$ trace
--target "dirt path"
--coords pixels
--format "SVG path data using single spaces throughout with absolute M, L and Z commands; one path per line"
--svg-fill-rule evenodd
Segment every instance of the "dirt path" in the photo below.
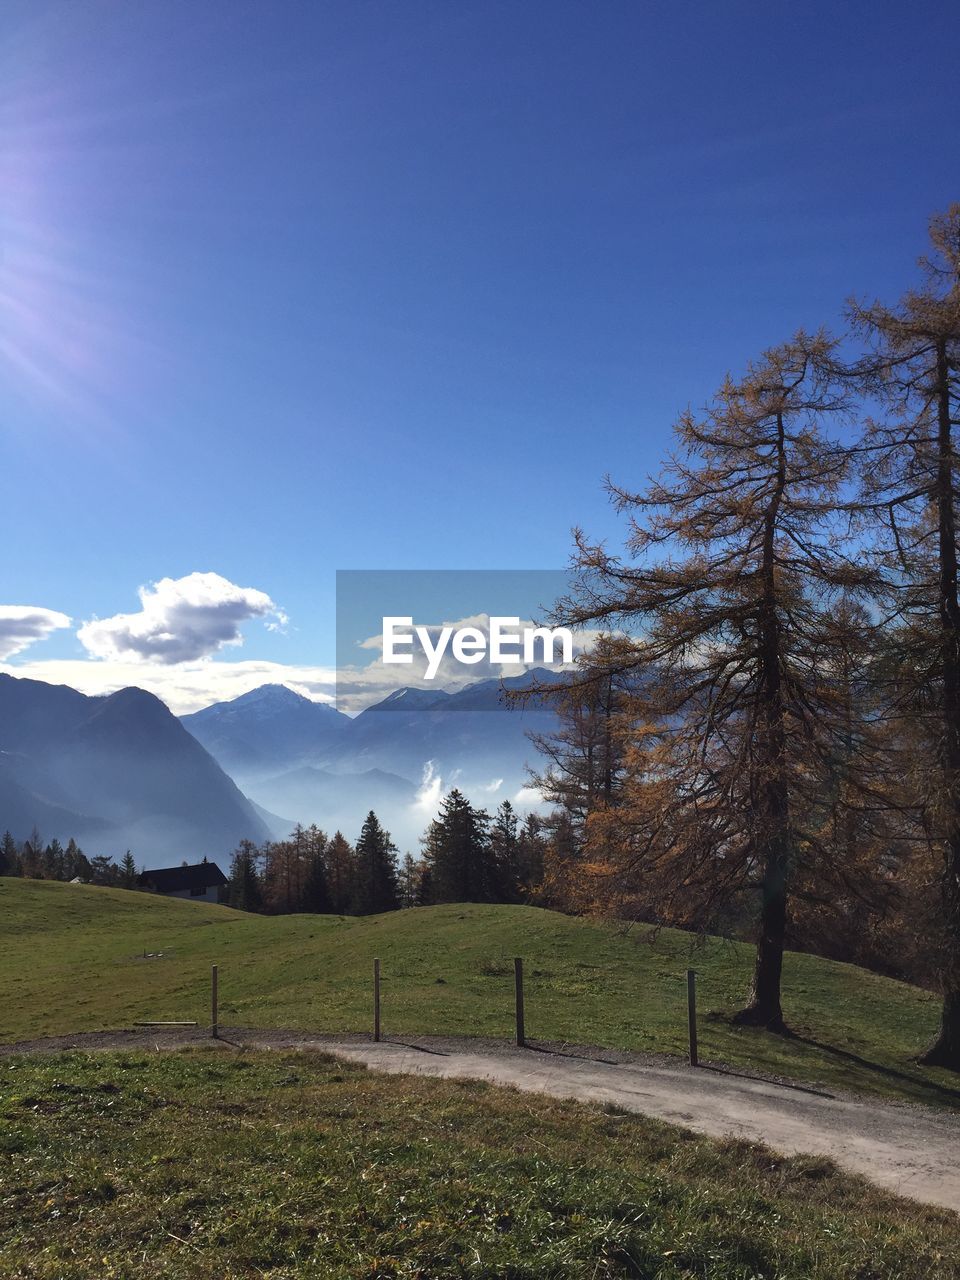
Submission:
M 854 1100 L 806 1088 L 768 1082 L 710 1069 L 603 1062 L 506 1049 L 495 1054 L 463 1050 L 440 1053 L 395 1045 L 329 1044 L 328 1051 L 378 1070 L 481 1079 L 530 1091 L 600 1103 L 610 1103 L 715 1137 L 733 1136 L 765 1144 L 785 1154 L 803 1153 L 829 1156 L 845 1169 L 862 1175 L 899 1195 L 960 1211 L 960 1118 L 919 1108 Z
M 801 1085 L 756 1078 L 717 1067 L 690 1068 L 671 1060 L 603 1050 L 541 1045 L 523 1050 L 498 1042 L 461 1039 L 417 1038 L 375 1045 L 362 1036 L 311 1036 L 301 1031 L 224 1030 L 220 1046 L 229 1048 L 316 1049 L 389 1073 L 413 1073 L 448 1078 L 474 1078 L 539 1093 L 597 1103 L 609 1103 L 716 1137 L 734 1136 L 763 1143 L 783 1153 L 823 1155 L 895 1193 L 960 1212 L 960 1116 L 904 1105 L 867 1101 Z M 200 1042 L 210 1045 L 209 1032 L 103 1032 L 0 1047 L 0 1053 L 66 1049 L 169 1048 Z

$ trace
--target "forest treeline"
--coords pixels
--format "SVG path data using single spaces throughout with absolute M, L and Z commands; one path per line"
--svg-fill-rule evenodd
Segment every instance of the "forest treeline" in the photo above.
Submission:
M 431 822 L 423 838 L 421 856 L 401 855 L 373 810 L 368 813 L 358 837 L 352 843 L 338 830 L 331 836 L 315 826 L 297 825 L 287 838 L 258 844 L 243 839 L 231 856 L 228 880 L 221 899 L 239 910 L 275 914 L 303 912 L 362 915 L 451 901 L 515 903 L 538 900 L 546 851 L 557 827 L 568 825 L 563 815 L 542 816 L 531 812 L 521 821 L 508 799 L 492 814 L 474 805 L 456 788 L 443 799 L 436 819 Z M 18 844 L 8 831 L 0 840 L 0 875 L 88 883 L 125 888 L 138 888 L 137 866 L 129 850 L 118 863 L 106 855 L 88 857 L 72 838 L 65 848 L 56 838 L 45 845 L 36 827 L 26 841 Z
M 137 867 L 132 853 L 128 850 L 118 862 L 108 855 L 93 855 L 88 857 L 74 838 L 70 838 L 65 847 L 57 837 L 45 842 L 35 825 L 26 841 L 17 841 L 7 829 L 0 838 L 0 876 L 67 881 L 74 880 L 111 887 L 134 888 L 137 880 Z
M 402 856 L 374 812 L 370 812 L 353 844 L 338 830 L 330 837 L 316 826 L 297 826 L 287 839 L 258 845 L 243 840 L 232 857 L 226 901 L 237 909 L 275 913 L 304 912 L 364 915 L 443 902 L 464 901 L 515 903 L 532 899 L 541 882 L 551 822 L 531 813 L 521 822 L 509 801 L 504 801 L 493 816 L 471 804 L 457 789 L 446 795 L 422 842 L 421 857 Z
M 958 458 L 955 433 L 960 425 L 960 204 L 933 219 L 919 283 L 896 304 L 851 302 L 849 331 L 840 337 L 802 332 L 726 380 L 703 412 L 683 412 L 676 426 L 676 449 L 659 476 L 638 492 L 609 483 L 612 500 L 629 521 L 621 555 L 576 531 L 571 591 L 555 607 L 550 621 L 600 634 L 560 697 L 561 730 L 537 741 L 547 759 L 536 785 L 571 820 L 566 847 L 552 841 L 545 858 L 545 891 L 569 910 L 600 909 L 631 917 L 755 937 L 757 949 L 753 984 L 739 1021 L 784 1030 L 781 984 L 783 949 L 791 942 L 937 981 L 943 998 L 940 1030 L 924 1061 L 960 1070 L 960 614 L 957 535 Z

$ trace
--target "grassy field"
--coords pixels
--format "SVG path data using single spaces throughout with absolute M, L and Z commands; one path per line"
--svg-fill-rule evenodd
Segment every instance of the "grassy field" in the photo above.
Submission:
M 497 1089 L 478 1083 L 383 1077 L 315 1055 L 245 1054 L 212 1050 L 160 1055 L 77 1054 L 6 1059 L 0 1067 L 0 1275 L 16 1280 L 229 1280 L 233 1278 L 475 1277 L 502 1280 L 622 1277 L 668 1280 L 710 1277 L 738 1280 L 944 1280 L 960 1275 L 960 1219 L 888 1196 L 814 1158 L 785 1159 L 746 1144 L 711 1142 L 647 1119 Z
M 0 967 L 6 996 L 0 1008 L 0 1041 L 128 1025 L 142 1019 L 208 1019 L 209 964 L 220 965 L 221 1021 L 225 1024 L 335 1031 L 370 1027 L 372 958 L 382 958 L 384 1032 L 508 1036 L 512 1033 L 513 955 L 524 956 L 527 979 L 527 1028 L 529 1037 L 675 1054 L 685 1052 L 685 970 L 690 963 L 698 970 L 702 1057 L 812 1081 L 937 1105 L 960 1106 L 960 1080 L 949 1073 L 919 1068 L 912 1058 L 934 1032 L 938 1002 L 927 993 L 849 966 L 791 953 L 785 964 L 785 1004 L 795 1039 L 732 1026 L 730 1020 L 749 983 L 751 948 L 717 940 L 691 952 L 690 936 L 666 930 L 650 941 L 644 935 L 532 908 L 466 905 L 429 908 L 359 919 L 309 916 L 255 917 L 216 907 L 116 890 L 0 878 Z

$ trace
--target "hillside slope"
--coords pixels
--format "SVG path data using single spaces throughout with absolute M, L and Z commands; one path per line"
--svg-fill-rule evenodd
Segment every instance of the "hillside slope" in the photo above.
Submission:
M 45 839 L 76 837 L 88 840 L 87 852 L 119 856 L 129 847 L 139 863 L 226 856 L 244 836 L 258 841 L 267 837 L 269 829 L 231 779 L 158 698 L 142 689 L 126 688 L 104 697 L 89 697 L 69 688 L 0 674 L 0 829 L 9 828 L 18 839 L 26 838 L 35 823 Z
M 0 878 L 0 964 L 7 998 L 0 1007 L 0 1041 L 128 1025 L 139 1019 L 208 1019 L 209 965 L 220 965 L 221 1019 L 225 1024 L 335 1031 L 369 1028 L 372 958 L 382 960 L 385 1034 L 411 1032 L 509 1037 L 513 1028 L 513 955 L 524 956 L 527 976 L 527 1030 L 531 1038 L 677 1054 L 685 1052 L 685 970 L 690 963 L 699 971 L 701 1057 L 831 1085 L 945 1105 L 960 1106 L 960 1082 L 948 1073 L 919 1067 L 911 1060 L 936 1027 L 937 1001 L 926 992 L 846 965 L 792 953 L 785 960 L 785 1003 L 796 1038 L 786 1039 L 730 1025 L 748 983 L 752 949 L 718 939 L 692 951 L 689 935 L 664 930 L 654 939 L 535 908 L 466 904 L 417 909 L 364 918 L 309 916 L 257 917 L 225 908 L 92 887 Z

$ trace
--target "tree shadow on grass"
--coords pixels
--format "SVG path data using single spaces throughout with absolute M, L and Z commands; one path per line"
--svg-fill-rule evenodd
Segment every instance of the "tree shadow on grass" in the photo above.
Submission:
M 871 1073 L 910 1087 L 919 1098 L 935 1098 L 960 1111 L 960 1088 L 952 1088 L 907 1072 L 869 1060 L 860 1055 L 788 1029 L 784 1034 L 785 1039 L 808 1046 L 832 1057 L 851 1064 Z

